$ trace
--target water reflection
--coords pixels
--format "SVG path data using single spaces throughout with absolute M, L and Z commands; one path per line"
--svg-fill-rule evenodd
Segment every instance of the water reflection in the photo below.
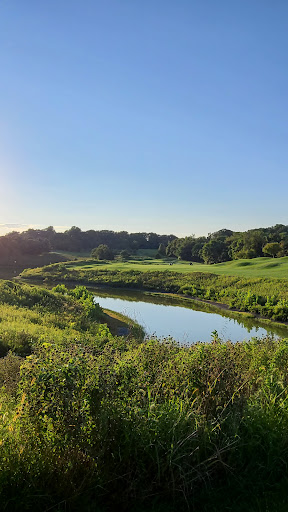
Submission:
M 259 337 L 269 334 L 275 336 L 288 337 L 288 328 L 284 327 L 267 326 L 253 318 L 233 318 L 233 312 L 217 309 L 209 304 L 198 302 L 183 298 L 178 298 L 137 291 L 97 289 L 95 293 L 95 299 L 102 307 L 116 311 L 128 316 L 143 326 L 148 336 L 166 337 L 170 336 L 181 343 L 190 344 L 197 341 L 210 341 L 212 331 L 216 330 L 222 340 L 240 341 L 248 340 L 255 336 Z

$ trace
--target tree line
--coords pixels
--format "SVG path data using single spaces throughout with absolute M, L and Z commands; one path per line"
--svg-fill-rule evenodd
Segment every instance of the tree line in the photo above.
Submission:
M 278 224 L 273 227 L 254 229 L 243 232 L 236 232 L 226 229 L 222 229 L 216 232 L 208 234 L 207 237 L 198 237 L 193 236 L 175 239 L 169 243 L 166 249 L 167 256 L 177 257 L 177 258 L 188 261 L 203 262 L 209 264 L 218 263 L 238 259 L 247 259 L 266 256 L 277 257 L 288 256 L 288 227 L 282 224 Z
M 129 253 L 135 253 L 139 249 L 156 249 L 162 244 L 165 248 L 177 236 L 173 235 L 161 235 L 151 232 L 128 233 L 127 231 L 116 232 L 109 230 L 103 230 L 97 231 L 93 230 L 83 231 L 77 226 L 72 226 L 70 229 L 63 232 L 56 232 L 52 225 L 44 229 L 29 229 L 21 233 L 15 231 L 0 237 L 0 262 L 8 262 L 22 255 L 36 255 L 51 251 L 84 252 L 90 252 L 94 249 L 102 245 L 108 246 L 113 253 L 118 253 L 125 250 Z
M 126 255 L 135 253 L 140 249 L 151 249 L 158 250 L 158 257 L 171 257 L 193 262 L 202 262 L 210 264 L 228 261 L 233 259 L 252 258 L 266 256 L 280 257 L 288 255 L 288 226 L 280 224 L 271 227 L 254 229 L 243 232 L 236 232 L 226 229 L 222 229 L 213 233 L 209 233 L 207 237 L 203 236 L 197 237 L 193 235 L 183 238 L 179 238 L 172 234 L 168 235 L 161 235 L 151 232 L 129 233 L 125 231 L 116 232 L 109 230 L 93 230 L 83 231 L 75 225 L 63 232 L 58 232 L 51 226 L 41 230 L 29 229 L 21 233 L 13 232 L 0 237 L 0 263 L 10 262 L 22 255 L 36 255 L 51 251 L 83 252 L 90 252 L 102 245 L 109 248 L 110 254 L 118 254 L 124 251 Z

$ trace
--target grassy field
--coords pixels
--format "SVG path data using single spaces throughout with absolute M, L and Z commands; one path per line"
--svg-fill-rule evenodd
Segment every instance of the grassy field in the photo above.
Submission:
M 112 270 L 128 270 L 153 271 L 163 271 L 168 270 L 181 273 L 192 272 L 200 272 L 243 277 L 259 277 L 288 279 L 288 257 L 280 258 L 259 258 L 243 260 L 235 260 L 218 264 L 210 265 L 197 263 L 189 264 L 191 263 L 175 260 L 162 260 L 154 259 L 121 261 L 101 262 L 100 261 L 86 260 L 74 261 L 67 265 L 71 269 L 95 270 L 100 268 Z

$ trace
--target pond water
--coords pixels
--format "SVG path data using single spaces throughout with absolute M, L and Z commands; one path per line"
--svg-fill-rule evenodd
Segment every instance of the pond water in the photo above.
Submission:
M 248 340 L 255 336 L 260 337 L 268 335 L 288 337 L 288 328 L 267 327 L 253 319 L 231 318 L 232 313 L 213 308 L 208 305 L 204 305 L 197 301 L 161 296 L 144 292 L 113 290 L 108 292 L 99 289 L 95 292 L 95 301 L 99 303 L 101 307 L 121 313 L 131 318 L 144 327 L 147 336 L 171 337 L 183 344 L 189 344 L 199 341 L 210 341 L 212 332 L 216 330 L 220 338 L 224 340 L 239 341 Z

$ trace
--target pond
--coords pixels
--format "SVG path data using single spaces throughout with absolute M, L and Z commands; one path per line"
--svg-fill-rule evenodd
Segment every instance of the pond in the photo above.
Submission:
M 212 332 L 216 330 L 220 338 L 224 340 L 239 341 L 248 340 L 255 336 L 260 337 L 270 335 L 284 337 L 288 336 L 288 327 L 265 326 L 253 318 L 236 318 L 235 312 L 233 317 L 233 312 L 221 310 L 212 306 L 195 301 L 143 292 L 116 290 L 96 290 L 95 295 L 95 301 L 99 303 L 101 307 L 115 311 L 128 316 L 144 327 L 147 336 L 171 337 L 183 344 L 189 344 L 199 341 L 210 341 Z

